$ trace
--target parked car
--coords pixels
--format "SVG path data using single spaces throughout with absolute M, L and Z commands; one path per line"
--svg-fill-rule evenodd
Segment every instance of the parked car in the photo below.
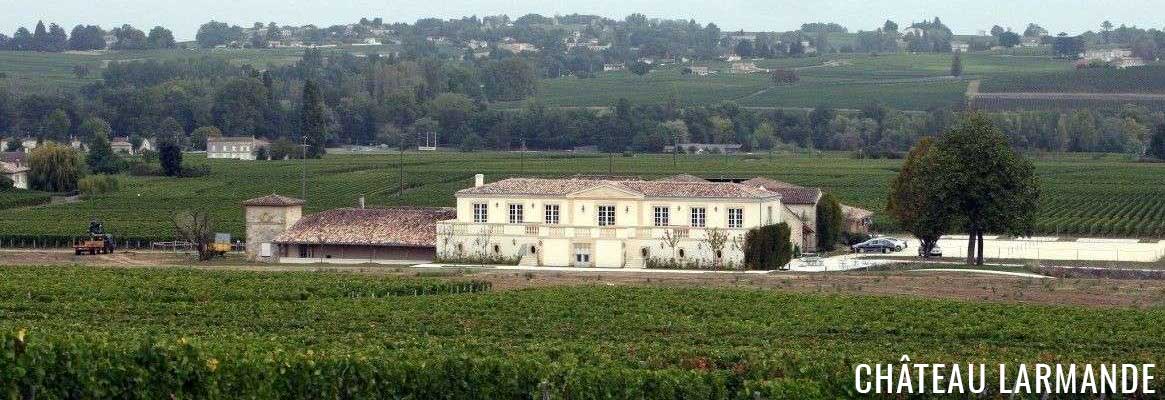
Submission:
M 908 247 L 908 241 L 897 238 L 888 236 L 877 236 L 876 239 L 882 239 L 889 240 L 894 243 L 898 248 L 898 250 L 904 249 Z
M 918 252 L 920 257 L 925 257 L 923 258 L 932 257 L 942 257 L 942 249 L 936 244 L 930 250 L 929 254 L 925 254 L 921 246 L 919 248 Z
M 892 251 L 900 251 L 904 248 L 900 244 L 886 238 L 880 238 L 878 239 L 873 239 L 851 246 L 851 250 L 856 253 L 869 252 L 877 252 L 888 253 Z

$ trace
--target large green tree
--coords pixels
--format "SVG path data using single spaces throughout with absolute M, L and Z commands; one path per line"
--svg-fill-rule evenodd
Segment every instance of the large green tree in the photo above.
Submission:
M 108 136 L 104 133 L 97 133 L 89 143 L 88 153 L 86 158 L 86 162 L 91 172 L 99 174 L 117 174 L 120 170 L 120 161 L 118 156 L 113 152 Z
M 309 80 L 304 83 L 301 116 L 301 129 L 307 145 L 306 154 L 308 158 L 320 158 L 325 152 L 327 130 L 324 105 L 322 97 L 318 87 L 313 81 Z
M 1158 124 L 1151 138 L 1146 152 L 1148 156 L 1160 160 L 1165 160 L 1165 124 Z
M 530 63 L 518 57 L 511 57 L 490 62 L 485 68 L 484 75 L 485 79 L 484 83 L 486 92 L 490 100 L 499 100 L 503 101 L 520 100 L 535 93 L 537 89 L 537 75 Z
M 934 184 L 934 167 L 930 153 L 934 143 L 932 138 L 927 137 L 920 140 L 910 151 L 899 173 L 892 181 L 887 206 L 887 212 L 896 219 L 900 227 L 920 240 L 922 254 L 928 254 L 940 237 L 948 231 L 952 222 L 951 214 L 948 205 L 931 196 L 937 192 L 930 189 Z
M 825 192 L 816 205 L 816 223 L 817 245 L 819 249 L 827 251 L 832 251 L 840 240 L 844 224 L 844 217 L 839 203 L 833 195 Z
M 932 178 L 928 190 L 934 191 L 931 200 L 947 204 L 969 234 L 967 257 L 967 264 L 983 265 L 983 234 L 989 232 L 1026 236 L 1032 234 L 1039 195 L 1039 183 L 1031 162 L 1011 148 L 1004 133 L 983 114 L 970 114 L 961 121 L 956 128 L 941 136 L 930 152 L 927 162 L 933 164 Z
M 77 182 L 85 173 L 84 167 L 78 152 L 70 148 L 52 142 L 48 142 L 32 150 L 29 156 L 30 182 L 32 189 L 51 192 L 69 192 L 77 190 Z

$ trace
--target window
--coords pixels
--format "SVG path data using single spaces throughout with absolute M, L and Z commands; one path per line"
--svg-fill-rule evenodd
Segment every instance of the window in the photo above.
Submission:
M 611 205 L 604 206 L 598 206 L 598 226 L 611 226 L 615 225 L 615 206 Z
M 545 224 L 560 224 L 560 206 L 556 204 L 545 204 L 544 207 L 544 220 Z
M 654 208 L 654 226 L 669 226 L 669 207 L 664 207 L 658 206 Z
M 513 224 L 524 223 L 523 212 L 523 204 L 509 204 L 509 223 Z
M 706 209 L 703 207 L 691 207 L 691 219 L 690 223 L 692 227 L 704 227 L 706 222 Z
M 767 209 L 767 223 L 772 225 L 773 221 L 773 210 L 772 206 L 768 206 Z
M 743 228 L 743 209 L 739 208 L 727 208 L 728 216 L 728 228 Z
M 475 223 L 486 223 L 488 220 L 488 203 L 473 203 L 473 217 Z

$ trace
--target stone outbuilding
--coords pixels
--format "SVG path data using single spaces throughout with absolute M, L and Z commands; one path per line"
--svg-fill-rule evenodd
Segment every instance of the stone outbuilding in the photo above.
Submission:
M 281 262 L 324 262 L 339 263 L 400 262 L 418 263 L 431 261 L 436 257 L 437 222 L 456 218 L 456 210 L 451 208 L 393 207 L 389 208 L 343 208 L 324 211 L 304 217 L 273 240 L 277 247 L 277 256 Z
M 249 259 L 264 261 L 277 261 L 274 241 L 275 237 L 290 228 L 302 218 L 303 200 L 274 194 L 248 200 L 242 203 L 245 211 L 247 255 Z

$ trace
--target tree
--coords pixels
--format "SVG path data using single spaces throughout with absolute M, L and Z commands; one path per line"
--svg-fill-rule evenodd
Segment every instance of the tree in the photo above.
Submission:
M 12 50 L 23 51 L 33 50 L 33 35 L 26 27 L 19 27 L 14 33 L 9 45 Z
M 646 75 L 651 69 L 651 65 L 641 61 L 638 61 L 630 65 L 629 69 L 633 74 L 641 76 Z
M 108 136 L 103 133 L 97 133 L 89 143 L 89 151 L 86 158 L 86 163 L 89 167 L 90 171 L 97 174 L 117 174 L 120 170 L 120 163 L 119 156 L 113 152 Z
M 751 229 L 745 234 L 744 249 L 744 263 L 751 270 L 770 270 L 783 268 L 793 257 L 793 246 L 790 239 L 791 235 L 790 227 L 785 222 Z
M 223 133 L 216 126 L 203 126 L 193 130 L 190 135 L 191 137 L 192 147 L 199 150 L 206 150 L 207 139 L 211 137 L 222 137 Z
M 945 204 L 933 196 L 930 188 L 937 184 L 933 180 L 934 175 L 933 164 L 928 163 L 934 160 L 929 157 L 934 143 L 934 138 L 925 137 L 912 147 L 899 173 L 892 181 L 887 207 L 887 212 L 894 217 L 902 229 L 910 233 L 921 241 L 921 254 L 928 254 L 942 235 L 946 233 L 951 224 L 950 212 Z
M 899 28 L 899 25 L 895 22 L 891 20 L 886 20 L 883 25 L 883 28 L 882 28 L 884 32 L 897 32 Z
M 48 38 L 46 27 L 42 21 L 38 21 L 35 27 L 31 43 L 31 50 L 38 51 L 46 51 L 46 49 Z
M 998 25 L 994 25 L 990 30 L 990 35 L 994 37 L 999 37 L 1004 33 L 1007 31 L 1002 27 Z
M 104 135 L 107 139 L 112 133 L 110 126 L 106 121 L 98 117 L 89 117 L 84 120 L 78 128 L 77 132 L 81 140 L 87 142 L 91 141 L 99 135 Z
M 128 24 L 124 24 L 120 27 L 113 28 L 110 33 L 115 36 L 116 41 L 110 48 L 117 50 L 136 50 L 147 49 L 148 47 L 146 34 L 142 31 Z
M 816 208 L 816 224 L 817 244 L 818 248 L 827 251 L 832 251 L 840 241 L 842 232 L 844 225 L 844 216 L 841 210 L 840 204 L 832 194 L 828 193 L 824 193 L 818 202 Z
M 1158 124 L 1150 141 L 1147 150 L 1147 155 L 1158 160 L 1165 160 L 1165 124 Z
M 484 70 L 484 83 L 486 92 L 490 100 L 506 101 L 520 100 L 537 92 L 537 75 L 529 63 L 517 57 L 510 57 L 505 59 L 492 61 L 487 64 Z
M 799 77 L 796 71 L 792 69 L 787 69 L 779 68 L 773 70 L 771 74 L 771 79 L 775 84 L 782 85 L 794 84 L 799 81 Z
M 998 37 L 999 45 L 1004 47 L 1011 48 L 1017 46 L 1021 43 L 1022 39 L 1019 34 L 1010 31 L 1001 33 Z
M 950 74 L 953 76 L 958 77 L 962 76 L 963 72 L 963 66 L 961 58 L 961 51 L 957 50 L 954 53 L 950 70 Z
M 309 80 L 304 83 L 301 116 L 301 136 L 306 139 L 307 148 L 306 153 L 307 158 L 320 158 L 325 152 L 325 144 L 327 132 L 323 100 L 318 88 L 313 81 Z
M 1055 54 L 1060 57 L 1076 59 L 1085 51 L 1085 44 L 1083 38 L 1078 36 L 1074 37 L 1070 37 L 1062 33 L 1056 37 L 1053 43 L 1053 49 Z
M 1029 23 L 1025 30 L 1023 34 L 1024 37 L 1040 37 L 1048 35 L 1048 31 L 1042 27 L 1034 23 Z
M 49 25 L 47 34 L 42 45 L 42 51 L 55 52 L 60 52 L 65 51 L 68 47 L 68 36 L 64 29 L 55 23 Z
M 269 97 L 265 88 L 258 79 L 251 77 L 230 79 L 217 93 L 211 110 L 217 127 L 227 134 L 233 136 L 252 136 L 265 134 L 269 129 L 267 116 L 270 109 Z
M 147 44 L 150 49 L 165 49 L 174 48 L 176 44 L 172 31 L 161 26 L 156 26 L 151 29 L 147 37 Z
M 951 207 L 952 216 L 958 218 L 969 235 L 967 258 L 967 264 L 983 265 L 983 233 L 994 232 L 1029 237 L 1033 230 L 1039 195 L 1039 184 L 1031 162 L 1011 148 L 1005 135 L 986 115 L 972 114 L 964 118 L 956 128 L 941 136 L 933 146 L 926 162 L 933 165 L 929 190 L 933 192 L 931 201 L 941 202 Z
M 105 31 L 98 26 L 90 25 L 86 26 L 82 25 L 76 25 L 72 30 L 69 36 L 68 43 L 68 48 L 72 50 L 84 51 L 87 50 L 99 50 L 106 48 L 105 35 Z
M 85 174 L 79 154 L 73 149 L 52 142 L 48 142 L 33 149 L 29 156 L 29 176 L 31 189 L 52 192 L 71 192 L 77 190 L 77 182 Z
M 175 229 L 175 235 L 177 239 L 181 239 L 194 244 L 198 252 L 198 257 L 199 261 L 206 261 L 211 259 L 216 254 L 210 245 L 214 239 L 214 225 L 209 211 L 204 209 L 195 209 L 176 212 L 172 217 L 172 222 Z
M 168 176 L 180 176 L 182 171 L 182 151 L 176 139 L 172 137 L 165 137 L 159 141 L 159 160 L 164 173 Z
M 63 109 L 57 109 L 48 116 L 42 125 L 43 129 L 41 137 L 45 139 L 49 139 L 63 142 L 67 141 L 70 136 L 71 128 L 71 121 Z
M 229 25 L 230 24 L 214 21 L 212 20 L 200 26 L 196 34 L 196 41 L 202 48 L 209 48 L 221 45 L 229 44 L 233 42 L 242 40 L 243 32 L 241 27 Z

